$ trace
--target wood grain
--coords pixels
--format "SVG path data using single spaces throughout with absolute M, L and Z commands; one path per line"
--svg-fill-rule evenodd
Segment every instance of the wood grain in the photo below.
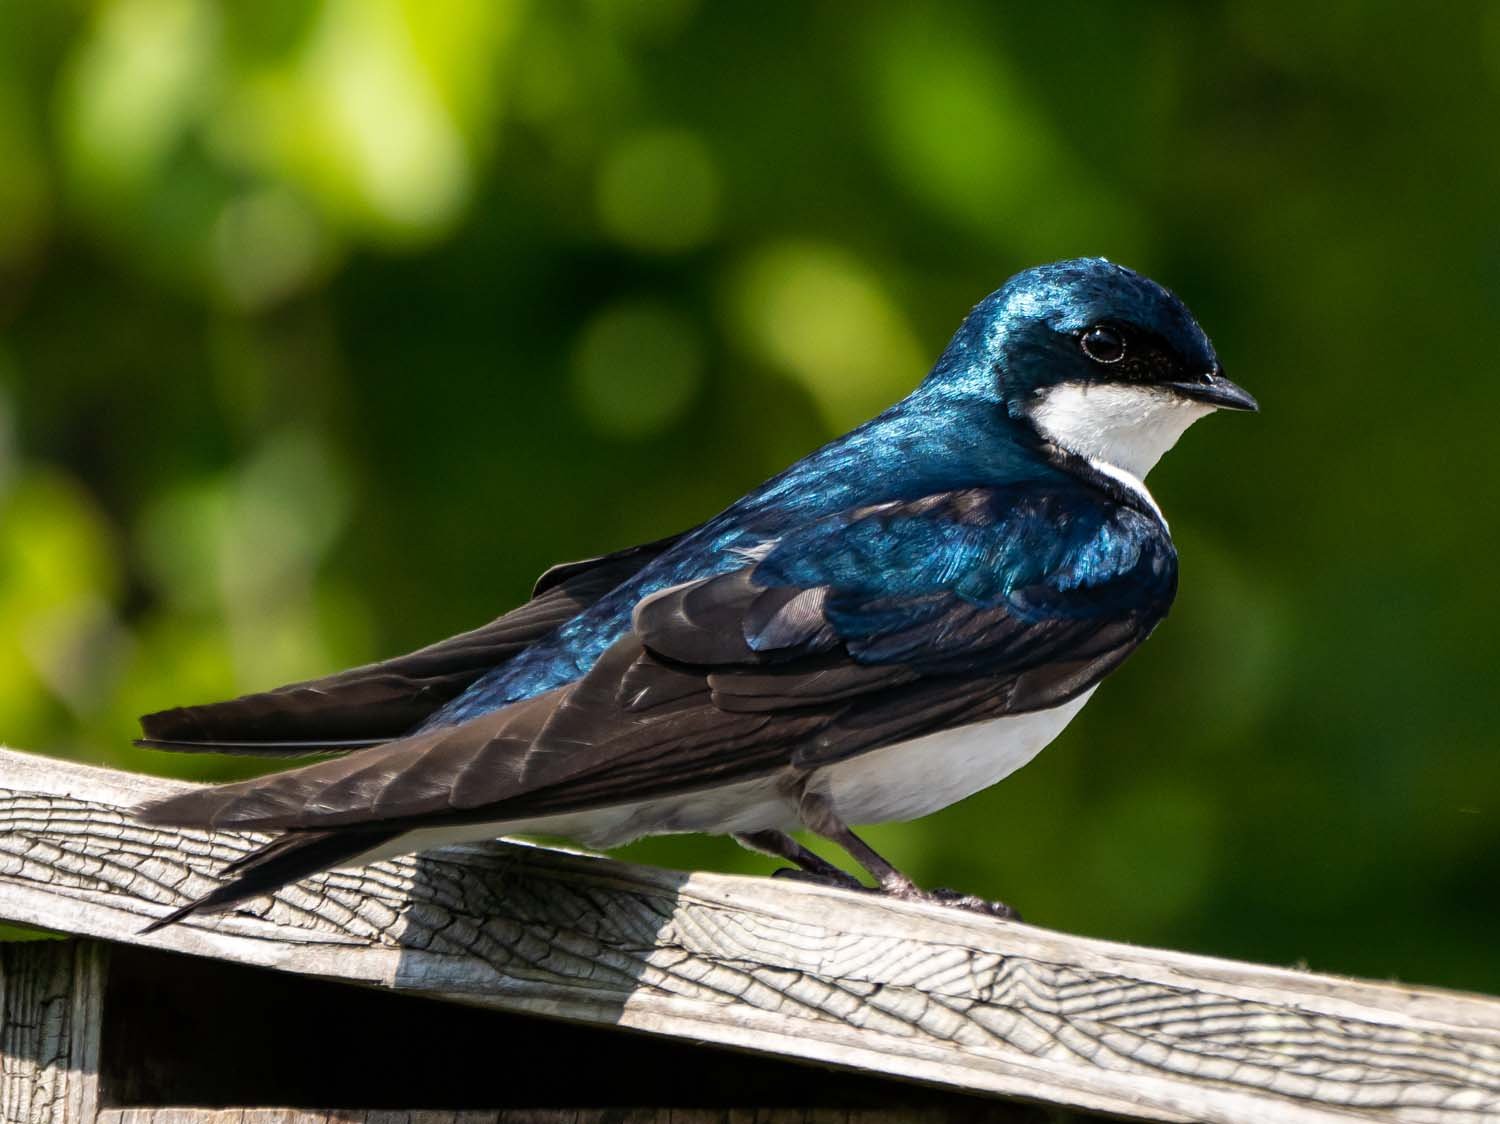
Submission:
M 1500 1120 L 1500 1001 L 1480 996 L 1347 979 L 1096 941 L 933 907 L 795 883 L 707 874 L 685 875 L 515 844 L 455 849 L 312 878 L 234 915 L 199 919 L 141 938 L 140 925 L 215 884 L 213 872 L 259 838 L 146 828 L 131 820 L 132 804 L 181 789 L 181 784 L 0 752 L 0 919 L 497 1008 L 603 1023 L 1061 1106 L 1154 1120 L 1311 1122 L 1357 1119 L 1419 1122 Z
M 92 1124 L 96 1113 L 100 1015 L 103 992 L 103 948 L 94 942 L 49 940 L 0 945 L 0 1124 Z
M 519 1109 L 488 1111 L 424 1111 L 265 1109 L 167 1109 L 135 1108 L 102 1111 L 98 1124 L 988 1124 L 993 1118 L 981 1108 L 956 1118 L 951 1110 L 807 1109 L 782 1108 L 768 1109 Z

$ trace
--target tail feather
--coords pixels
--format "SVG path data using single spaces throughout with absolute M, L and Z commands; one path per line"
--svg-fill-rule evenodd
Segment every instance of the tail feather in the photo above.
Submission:
M 481 678 L 548 634 L 632 576 L 682 537 L 675 536 L 601 557 L 554 567 L 541 577 L 531 600 L 484 626 L 394 658 L 320 678 L 220 702 L 164 710 L 141 717 L 143 736 L 136 744 L 156 749 L 281 757 L 356 750 L 391 741 L 410 732 Z
M 264 741 L 192 740 L 182 738 L 169 739 L 164 738 L 140 737 L 132 741 L 134 747 L 188 753 L 211 753 L 235 756 L 295 757 L 346 752 L 382 744 L 387 738 Z
M 401 834 L 400 830 L 287 832 L 255 851 L 227 865 L 220 873 L 232 878 L 211 892 L 150 923 L 141 930 L 142 934 L 154 932 L 198 913 L 220 911 L 245 900 L 273 892 L 286 885 L 364 854 Z

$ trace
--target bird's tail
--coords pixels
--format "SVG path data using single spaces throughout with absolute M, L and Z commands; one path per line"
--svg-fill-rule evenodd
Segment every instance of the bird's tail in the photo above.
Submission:
M 343 863 L 376 848 L 402 833 L 398 830 L 339 831 L 293 831 L 283 834 L 264 846 L 226 866 L 220 874 L 230 878 L 213 891 L 152 922 L 141 930 L 142 934 L 153 932 L 200 912 L 216 912 L 253 897 L 270 893 L 292 882 Z M 148 816 L 151 805 L 138 811 Z

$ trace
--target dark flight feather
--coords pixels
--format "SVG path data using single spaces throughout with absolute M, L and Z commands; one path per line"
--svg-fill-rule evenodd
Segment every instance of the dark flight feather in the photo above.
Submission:
M 278 837 L 259 849 L 226 866 L 220 874 L 233 876 L 228 882 L 143 927 L 141 934 L 154 932 L 197 912 L 224 910 L 238 903 L 275 890 L 309 875 L 344 863 L 370 851 L 399 834 L 395 831 L 375 829 L 370 831 L 336 831 L 291 832 Z
M 187 793 L 142 810 L 148 821 L 236 828 L 309 830 L 376 824 L 393 830 L 465 822 L 511 821 L 665 797 L 766 775 L 790 765 L 803 770 L 953 726 L 1059 705 L 1096 683 L 1138 644 L 1164 615 L 1176 582 L 1175 555 L 1162 527 L 1146 514 L 1096 503 L 1020 503 L 1012 492 L 965 493 L 844 515 L 791 547 L 791 564 L 780 566 L 777 549 L 739 570 L 662 591 L 638 604 L 633 631 L 610 647 L 581 680 L 453 726 L 431 730 L 355 755 L 260 779 Z M 1029 545 L 1018 585 L 976 585 L 970 567 L 986 566 L 1041 519 L 1070 528 L 1055 559 L 1036 560 Z M 955 567 L 929 544 L 952 541 L 956 527 L 971 537 L 968 566 Z M 807 574 L 807 585 L 763 585 L 763 581 Z M 877 576 L 860 585 L 837 575 L 861 572 Z M 911 560 L 900 572 L 881 553 Z
M 141 746 L 180 751 L 285 756 L 365 748 L 401 738 L 484 675 L 540 639 L 634 575 L 676 540 L 671 538 L 592 559 L 555 566 L 540 577 L 532 600 L 482 627 L 398 657 L 325 677 L 213 704 L 175 708 L 143 716 Z
M 1211 344 L 1181 302 L 1152 281 L 1101 260 L 1077 260 L 1025 271 L 975 307 L 922 385 L 907 399 L 799 461 L 689 534 L 545 572 L 530 604 L 474 633 L 400 659 L 222 705 L 164 712 L 146 719 L 147 738 L 181 747 L 284 752 L 383 743 L 275 776 L 182 794 L 141 810 L 148 823 L 288 831 L 201 905 L 227 903 L 363 853 L 376 841 L 428 826 L 519 822 L 667 798 L 774 774 L 790 778 L 834 761 L 980 721 L 1054 707 L 1080 696 L 1123 660 L 1165 616 L 1176 590 L 1176 552 L 1148 496 L 1053 442 L 1036 418 L 1038 395 L 1065 383 L 1108 384 L 1124 371 L 1166 392 L 1231 408 L 1251 408 L 1249 396 L 1221 379 Z M 1078 345 L 1078 331 L 1123 321 L 1140 326 L 1148 357 L 1170 352 L 1172 363 L 1102 369 Z M 672 823 L 642 819 L 645 831 Z
M 532 594 L 533 600 L 552 590 L 566 585 L 575 592 L 609 576 L 619 575 L 613 584 L 594 593 L 590 602 L 629 577 L 692 533 L 696 528 L 606 554 L 576 561 L 555 564 L 541 574 L 534 584 Z

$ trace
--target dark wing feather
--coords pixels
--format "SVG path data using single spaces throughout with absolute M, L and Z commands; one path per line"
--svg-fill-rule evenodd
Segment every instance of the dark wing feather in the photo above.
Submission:
M 290 755 L 368 747 L 402 737 L 486 673 L 546 635 L 636 573 L 682 536 L 677 536 L 601 557 L 554 567 L 540 577 L 532 600 L 489 624 L 399 657 L 333 675 L 213 704 L 175 708 L 143 716 L 141 745 L 162 749 L 267 755 Z
M 375 829 L 370 831 L 312 831 L 287 833 L 225 867 L 219 874 L 230 879 L 213 890 L 143 927 L 141 934 L 151 933 L 201 911 L 219 911 L 328 868 L 348 863 L 398 835 L 399 831 Z
M 1175 586 L 1175 557 L 1160 525 L 1131 509 L 1060 511 L 1049 498 L 996 495 L 981 504 L 972 493 L 955 493 L 948 504 L 931 502 L 850 513 L 740 570 L 661 592 L 638 605 L 633 626 L 578 682 L 451 727 L 431 731 L 352 757 L 250 782 L 187 794 L 145 810 L 157 822 L 310 830 L 345 824 L 412 827 L 437 823 L 514 820 L 650 799 L 760 776 L 790 765 L 808 768 L 899 741 L 980 720 L 1058 705 L 1089 688 L 1127 656 L 1164 615 Z M 1068 536 L 1037 539 L 1037 528 L 1069 526 Z M 851 541 L 875 553 L 848 558 Z M 869 574 L 863 584 L 840 574 Z
M 701 788 L 731 774 L 763 773 L 785 761 L 784 745 L 761 736 L 772 716 L 721 714 L 711 706 L 704 676 L 681 672 L 650 657 L 630 636 L 610 648 L 584 680 L 450 727 L 432 730 L 357 754 L 250 781 L 199 789 L 144 806 L 139 813 L 146 822 L 242 828 L 306 830 L 377 822 L 399 826 L 541 815 L 573 808 L 625 802 L 658 786 L 661 769 L 677 769 Z M 679 678 L 677 688 L 649 706 L 631 708 L 621 697 L 621 685 L 634 669 L 658 682 Z M 787 721 L 815 729 L 820 715 L 785 716 Z
M 518 762 L 547 714 L 559 703 L 559 691 L 480 716 L 460 725 L 435 729 L 354 754 L 244 782 L 200 788 L 145 805 L 137 811 L 143 822 L 225 828 L 257 827 L 299 829 L 356 826 L 374 821 L 419 819 L 442 814 L 462 805 L 480 777 L 487 786 L 513 783 L 519 771 Z
M 595 598 L 617 585 L 692 533 L 693 529 L 603 555 L 581 560 L 556 564 L 545 571 L 534 584 L 532 597 L 537 598 L 551 590 L 567 585 L 575 589 L 581 588 L 580 582 L 585 580 L 595 582 L 607 575 L 618 575 L 608 588 L 599 590 Z

